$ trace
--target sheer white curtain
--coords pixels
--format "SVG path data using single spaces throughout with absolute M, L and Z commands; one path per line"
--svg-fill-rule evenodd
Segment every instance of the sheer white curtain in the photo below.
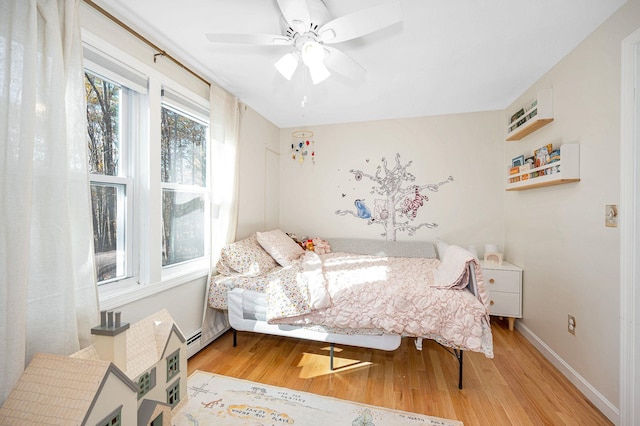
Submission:
M 96 287 L 92 251 L 92 232 L 87 160 L 83 70 L 78 10 L 79 0 L 0 0 L 0 355 L 0 404 L 4 400 L 35 352 L 69 354 L 90 343 L 90 328 L 98 322 Z
M 238 207 L 238 161 L 239 106 L 237 98 L 220 88 L 212 84 L 210 91 L 210 101 L 211 107 L 210 130 L 212 153 L 212 189 L 214 209 L 220 212 L 212 218 L 212 242 L 211 246 L 212 260 L 212 274 L 222 248 L 227 244 L 234 241 L 236 232 Z M 228 327 L 226 318 L 218 311 L 208 308 L 205 296 L 202 342 L 207 342 Z

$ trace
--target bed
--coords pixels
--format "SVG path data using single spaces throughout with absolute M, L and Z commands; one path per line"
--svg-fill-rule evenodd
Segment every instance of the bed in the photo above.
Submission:
M 462 388 L 463 351 L 481 352 L 491 359 L 493 354 L 488 301 L 478 262 L 471 254 L 457 246 L 438 245 L 443 258 L 438 260 L 436 244 L 426 242 L 394 242 L 341 238 L 329 239 L 330 253 L 305 251 L 280 229 L 258 234 L 224 247 L 217 268 L 219 274 L 211 277 L 207 302 L 211 308 L 228 311 L 229 322 L 234 331 L 234 345 L 238 344 L 236 331 L 247 331 L 327 342 L 331 345 L 330 368 L 333 369 L 333 349 L 335 344 L 356 346 L 390 351 L 398 348 L 403 337 L 415 337 L 416 348 L 420 351 L 423 338 L 434 340 L 455 356 L 459 364 L 459 388 Z

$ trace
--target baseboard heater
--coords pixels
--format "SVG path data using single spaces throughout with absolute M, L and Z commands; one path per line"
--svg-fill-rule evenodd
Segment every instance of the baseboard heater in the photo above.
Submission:
M 200 350 L 202 349 L 202 343 L 201 339 L 202 335 L 202 328 L 198 328 L 191 336 L 187 337 L 187 359 L 194 355 Z

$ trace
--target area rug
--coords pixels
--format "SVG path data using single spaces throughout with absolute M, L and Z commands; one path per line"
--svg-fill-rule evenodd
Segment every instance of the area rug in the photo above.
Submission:
M 172 417 L 173 426 L 238 425 L 265 426 L 270 425 L 354 425 L 363 426 L 402 425 L 461 426 L 462 422 L 351 402 L 343 400 L 228 377 L 200 371 L 195 371 L 188 379 L 188 401 Z

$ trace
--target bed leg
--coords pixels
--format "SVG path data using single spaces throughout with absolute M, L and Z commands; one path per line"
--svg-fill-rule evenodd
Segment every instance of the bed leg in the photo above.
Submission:
M 423 338 L 421 337 L 417 337 L 414 342 L 417 350 L 421 351 L 423 347 L 422 342 L 423 342 Z
M 333 371 L 334 369 L 334 351 L 335 345 L 336 344 L 332 343 L 330 345 L 330 370 Z
M 463 376 L 463 351 L 461 350 L 456 350 L 456 358 L 458 359 L 459 363 L 459 381 L 458 388 L 462 390 Z
M 233 331 L 233 347 L 237 347 L 237 331 L 236 329 L 232 329 Z

